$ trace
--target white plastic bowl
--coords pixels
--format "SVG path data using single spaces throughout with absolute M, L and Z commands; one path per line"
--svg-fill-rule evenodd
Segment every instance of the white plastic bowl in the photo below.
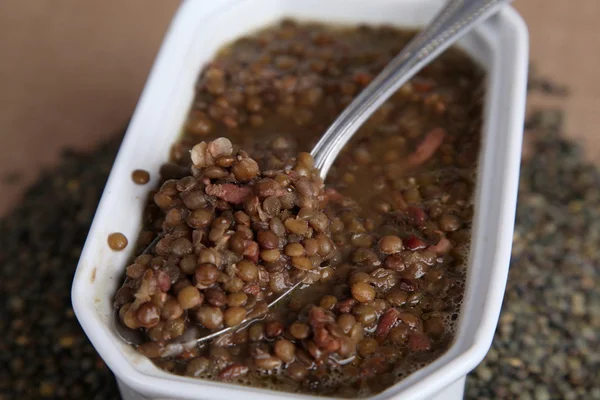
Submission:
M 241 396 L 248 400 L 294 398 L 309 398 L 305 396 L 177 376 L 164 372 L 119 339 L 114 330 L 112 300 L 133 245 L 123 252 L 112 252 L 107 245 L 107 234 L 121 231 L 133 242 L 140 231 L 142 211 L 148 189 L 155 185 L 160 165 L 167 160 L 170 147 L 179 134 L 194 94 L 193 88 L 200 70 L 219 47 L 237 37 L 275 22 L 282 17 L 338 23 L 389 23 L 400 26 L 417 27 L 426 24 L 443 3 L 439 0 L 189 0 L 182 4 L 165 39 L 125 137 L 107 184 L 79 262 L 72 289 L 73 306 L 78 319 L 92 343 L 118 379 L 123 397 L 127 399 L 230 399 Z M 477 189 L 472 249 L 469 260 L 466 295 L 460 317 L 457 338 L 450 350 L 433 362 L 372 399 L 457 399 L 462 397 L 465 376 L 482 360 L 490 346 L 500 311 L 508 270 L 514 223 L 525 101 L 528 54 L 528 35 L 523 21 L 512 8 L 507 7 L 459 43 L 488 71 L 484 130 Z M 153 178 L 149 185 L 139 186 L 131 183 L 131 171 L 140 168 L 148 170 Z

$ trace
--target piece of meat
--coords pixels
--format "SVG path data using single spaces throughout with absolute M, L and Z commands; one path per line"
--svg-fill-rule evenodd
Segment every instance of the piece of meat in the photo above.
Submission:
M 408 238 L 403 240 L 403 244 L 405 248 L 409 250 L 414 251 L 427 247 L 425 242 L 421 239 L 413 235 Z
M 449 239 L 445 237 L 442 237 L 436 245 L 429 246 L 428 249 L 429 249 L 435 252 L 436 254 L 441 255 L 447 254 L 451 250 L 453 246 Z
M 240 364 L 232 364 L 222 370 L 219 374 L 219 379 L 224 380 L 229 380 L 237 378 L 243 376 L 247 374 L 249 370 L 248 366 Z
M 177 359 L 184 360 L 188 360 L 193 358 L 197 356 L 197 353 L 194 352 L 187 349 L 183 349 L 181 353 L 178 356 L 177 354 Z
M 342 313 L 349 313 L 353 307 L 356 303 L 356 302 L 357 301 L 352 298 L 348 298 L 337 302 L 336 306 L 336 310 Z
M 398 320 L 400 313 L 396 308 L 390 308 L 384 312 L 380 319 L 377 327 L 375 332 L 375 336 L 376 340 L 380 343 L 384 342 L 388 335 L 391 328 L 395 325 Z
M 428 336 L 422 333 L 410 333 L 408 339 L 408 346 L 410 350 L 414 352 L 418 352 L 427 351 L 431 349 L 431 341 Z
M 242 291 L 247 294 L 252 294 L 250 295 L 256 296 L 261 290 L 260 286 L 258 284 L 254 283 L 255 284 L 246 284 L 243 289 Z
M 426 218 L 426 215 L 423 209 L 419 207 L 413 206 L 409 206 L 405 211 L 408 218 L 409 222 L 418 227 L 422 227 L 424 223 Z
M 401 290 L 402 290 L 409 293 L 415 292 L 418 288 L 417 282 L 413 279 L 405 278 L 400 278 L 399 282 L 399 286 Z
M 251 188 L 246 186 L 240 187 L 234 184 L 228 183 L 223 184 L 211 184 L 207 185 L 205 190 L 206 194 L 214 196 L 228 202 L 232 204 L 242 204 L 248 195 L 250 195 L 252 192 Z
M 163 292 L 168 292 L 171 286 L 171 280 L 168 274 L 164 271 L 161 270 L 157 272 L 157 285 L 159 289 Z
M 329 333 L 325 327 L 315 328 L 314 331 L 313 340 L 318 347 L 323 350 L 327 352 L 333 352 L 337 351 L 340 347 L 340 342 L 332 336 Z
M 321 307 L 312 307 L 308 313 L 308 317 L 309 323 L 313 329 L 324 327 L 327 323 L 331 323 L 335 322 L 335 318 L 332 314 Z
M 421 165 L 432 157 L 443 142 L 446 132 L 444 128 L 436 128 L 427 133 L 424 139 L 417 147 L 415 151 L 408 156 L 407 161 L 408 166 L 412 167 Z

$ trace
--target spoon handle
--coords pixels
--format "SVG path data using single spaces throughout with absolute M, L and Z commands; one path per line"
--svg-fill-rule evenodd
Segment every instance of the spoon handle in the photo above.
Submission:
M 346 108 L 327 130 L 313 149 L 312 154 L 315 159 L 315 166 L 320 169 L 321 176 L 325 178 L 331 166 L 344 146 L 365 121 L 398 89 L 441 53 L 465 34 L 479 22 L 496 12 L 501 6 L 510 2 L 510 0 L 449 0 L 427 27 L 412 39 L 410 43 L 400 52 Z

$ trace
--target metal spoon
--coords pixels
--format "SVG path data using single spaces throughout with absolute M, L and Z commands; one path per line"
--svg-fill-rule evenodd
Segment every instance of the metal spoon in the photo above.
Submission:
M 311 152 L 315 160 L 315 166 L 320 169 L 320 175 L 325 178 L 336 157 L 357 130 L 391 95 L 440 54 L 472 29 L 479 23 L 496 12 L 512 0 L 449 0 L 447 3 L 428 25 L 418 34 L 411 41 L 347 107 L 327 130 Z M 259 318 L 247 318 L 237 327 L 230 327 L 198 337 L 198 329 L 189 329 L 183 336 L 168 342 L 163 357 L 179 354 L 184 348 L 189 348 L 233 330 L 248 326 Z M 143 344 L 143 338 L 140 331 L 133 331 L 122 324 L 115 310 L 115 325 L 117 333 L 125 342 L 135 345 Z M 299 282 L 268 304 L 269 309 L 286 297 L 303 283 Z M 143 253 L 148 253 L 160 237 L 157 237 Z

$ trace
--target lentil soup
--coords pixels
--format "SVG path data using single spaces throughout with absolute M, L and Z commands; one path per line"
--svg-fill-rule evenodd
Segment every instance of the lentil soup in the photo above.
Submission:
M 329 124 L 411 38 L 415 33 L 385 26 L 343 28 L 284 20 L 278 25 L 241 38 L 221 50 L 200 74 L 194 100 L 180 140 L 171 147 L 170 161 L 161 167 L 161 187 L 152 191 L 145 212 L 143 229 L 136 244 L 140 252 L 159 234 L 162 238 L 150 252 L 139 256 L 128 266 L 124 283 L 114 299 L 124 325 L 145 332 L 146 342 L 137 348 L 157 365 L 171 373 L 286 391 L 343 397 L 362 397 L 378 393 L 442 355 L 451 346 L 464 291 L 473 212 L 473 198 L 482 119 L 483 71 L 460 50 L 450 49 L 390 98 L 365 124 L 340 155 L 323 184 L 308 153 Z M 245 318 L 259 316 L 260 320 L 201 346 L 174 349 L 169 343 L 228 326 L 237 327 Z M 270 311 L 265 304 L 300 280 L 306 284 Z

